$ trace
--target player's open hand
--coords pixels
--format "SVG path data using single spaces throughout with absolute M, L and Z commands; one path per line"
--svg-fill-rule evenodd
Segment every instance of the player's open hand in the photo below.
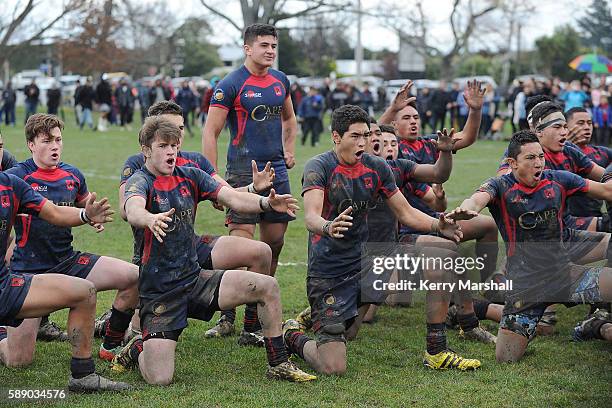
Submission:
M 482 88 L 482 82 L 475 80 L 468 82 L 463 94 L 465 102 L 469 107 L 470 109 L 479 110 L 481 109 L 484 101 L 484 96 L 487 90 Z
M 277 195 L 274 189 L 271 189 L 268 198 L 267 196 L 268 202 L 272 209 L 278 212 L 282 213 L 286 213 L 291 216 L 295 218 L 295 212 L 300 209 L 297 204 L 299 202 L 290 194 Z
M 157 240 L 161 243 L 163 242 L 163 239 L 166 235 L 166 231 L 169 227 L 168 223 L 173 222 L 172 216 L 176 210 L 173 208 L 163 213 L 154 214 L 150 214 L 150 218 L 147 224 L 147 226 L 151 231 Z
M 96 225 L 100 225 L 105 223 L 114 221 L 113 220 L 112 216 L 114 213 L 106 197 L 100 200 L 101 201 L 96 201 L 96 192 L 91 192 L 86 201 L 85 208 L 85 214 L 90 221 L 90 224 L 100 231 L 99 227 L 96 227 Z
M 585 133 L 581 131 L 582 127 L 579 125 L 574 125 L 569 131 L 567 138 L 567 140 L 575 144 L 581 144 L 586 142 L 587 141 Z
M 452 127 L 449 133 L 445 127 L 442 131 L 437 131 L 438 138 L 436 142 L 437 148 L 440 151 L 446 152 L 450 152 L 454 150 L 455 143 L 462 139 L 459 137 L 454 137 L 455 131 Z
M 434 183 L 431 185 L 432 191 L 433 193 L 436 198 L 436 199 L 441 200 L 445 199 L 446 196 L 443 184 L 438 184 Z
M 269 190 L 273 185 L 275 177 L 275 169 L 271 166 L 271 162 L 267 162 L 264 168 L 261 172 L 258 170 L 256 162 L 252 159 L 252 168 L 253 186 L 257 192 L 264 192 Z
M 469 220 L 477 216 L 478 216 L 478 212 L 459 207 L 456 208 L 456 209 L 451 212 L 446 214 L 445 217 L 452 220 L 456 221 Z
M 352 227 L 352 223 L 353 217 L 349 215 L 352 213 L 352 206 L 350 206 L 341 213 L 330 223 L 325 225 L 326 231 L 329 236 L 333 238 L 340 239 L 344 237 L 344 232 L 348 231 L 349 228 Z
M 400 89 L 394 98 L 391 105 L 393 110 L 396 112 L 398 112 L 403 109 L 411 103 L 415 102 L 417 98 L 410 94 L 410 90 L 414 83 L 409 79 Z
M 441 214 L 438 220 L 438 229 L 441 235 L 447 238 L 452 240 L 457 243 L 459 243 L 463 237 L 463 234 L 459 225 L 452 219 L 447 218 L 444 214 Z

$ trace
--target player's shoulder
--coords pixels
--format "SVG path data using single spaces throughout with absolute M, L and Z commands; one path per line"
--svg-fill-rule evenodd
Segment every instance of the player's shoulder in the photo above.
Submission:
M 579 147 L 574 144 L 570 142 L 565 142 L 565 143 L 562 150 L 566 155 L 574 156 L 586 156 Z
M 241 67 L 229 73 L 218 83 L 217 88 L 224 86 L 239 84 L 240 85 L 248 79 L 250 75 L 250 73 L 243 64 Z
M 570 171 L 562 170 L 544 170 L 541 175 L 541 179 L 546 179 L 548 180 L 562 183 L 567 181 L 574 180 L 579 180 L 584 178 Z
M 136 154 L 134 154 L 128 157 L 125 161 L 124 166 L 127 167 L 133 168 L 135 170 L 140 169 L 144 164 L 144 156 L 142 152 Z
M 17 176 L 22 177 L 31 173 L 32 173 L 38 169 L 34 162 L 32 158 L 31 158 L 24 161 L 16 163 L 13 167 L 4 171 L 4 173 L 12 174 Z
M 268 70 L 268 74 L 269 74 L 282 82 L 289 81 L 287 75 L 283 72 L 282 71 L 271 68 Z
M 372 168 L 377 171 L 390 167 L 386 160 L 382 158 L 368 153 L 364 153 L 361 159 L 363 165 Z
M 203 161 L 208 161 L 205 156 L 201 153 L 196 151 L 179 151 L 178 156 L 186 159 L 193 162 L 197 163 Z
M 338 164 L 338 162 L 334 152 L 330 150 L 316 155 L 312 157 L 307 161 L 306 166 L 309 167 L 313 165 L 319 165 L 327 167 L 336 167 Z

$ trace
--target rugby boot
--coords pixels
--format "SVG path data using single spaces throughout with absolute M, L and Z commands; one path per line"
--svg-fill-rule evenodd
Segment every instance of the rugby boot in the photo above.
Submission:
M 294 363 L 290 361 L 286 361 L 274 367 L 269 365 L 266 374 L 267 378 L 273 379 L 284 380 L 292 382 L 304 382 L 316 380 L 317 378 L 316 376 L 309 374 L 303 371 Z
M 115 392 L 131 390 L 132 386 L 126 383 L 120 382 L 116 382 L 101 376 L 95 372 L 82 378 L 76 379 L 71 376 L 70 375 L 68 388 L 70 392 L 81 393 L 90 393 L 104 391 L 108 391 Z
M 453 369 L 457 369 L 461 371 L 475 370 L 481 366 L 481 361 L 474 359 L 467 359 L 460 356 L 450 349 L 448 349 L 432 356 L 426 351 L 424 355 L 423 364 L 428 368 L 440 370 Z

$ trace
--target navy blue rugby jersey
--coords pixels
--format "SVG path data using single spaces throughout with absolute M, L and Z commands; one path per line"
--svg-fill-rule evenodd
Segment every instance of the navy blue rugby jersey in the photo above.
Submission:
M 312 189 L 324 190 L 324 202 L 321 216 L 327 220 L 333 220 L 348 207 L 352 206 L 353 225 L 344 234 L 344 239 L 335 239 L 328 236 L 309 233 L 308 276 L 330 278 L 359 273 L 361 265 L 362 244 L 368 242 L 367 214 L 375 206 L 378 194 L 388 199 L 398 191 L 391 169 L 383 159 L 369 154 L 363 154 L 360 161 L 351 166 L 340 164 L 334 151 L 328 151 L 312 158 L 306 163 L 302 180 L 302 195 Z
M 165 212 L 174 207 L 173 221 L 170 223 L 162 244 L 156 239 L 148 228 L 144 230 L 144 244 L 141 262 L 141 271 L 139 287 L 141 298 L 154 298 L 181 285 L 190 283 L 198 276 L 200 269 L 197 258 L 194 224 L 198 202 L 205 200 L 215 200 L 221 185 L 201 169 L 189 167 L 176 167 L 172 175 L 166 176 L 154 176 L 146 167 L 137 171 L 128 179 L 125 192 L 126 203 L 131 197 L 138 196 L 145 198 L 147 211 L 154 214 Z
M 25 214 L 20 216 L 15 225 L 16 237 L 16 244 L 11 261 L 11 269 L 16 272 L 43 272 L 56 266 L 74 253 L 72 245 L 73 238 L 70 227 L 62 227 L 53 225 L 34 215 Z M 89 194 L 84 176 L 78 168 L 62 162 L 54 169 L 43 169 L 38 167 L 32 158 L 30 158 L 5 171 L 20 178 L 30 185 L 32 189 L 59 206 L 73 206 L 86 198 Z

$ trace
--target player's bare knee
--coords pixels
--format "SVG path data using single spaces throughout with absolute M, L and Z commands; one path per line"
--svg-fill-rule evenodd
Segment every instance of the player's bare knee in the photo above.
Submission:
M 97 296 L 97 291 L 95 285 L 91 282 L 87 280 L 81 279 L 82 280 L 75 281 L 73 285 L 70 290 L 65 292 L 65 298 L 68 306 L 75 306 L 78 304 L 83 304 L 92 305 L 95 307 Z
M 173 373 L 149 373 L 146 377 L 146 382 L 151 385 L 164 386 L 166 386 L 172 383 L 173 379 Z
M 256 261 L 260 267 L 269 268 L 272 260 L 272 250 L 269 245 L 263 242 L 257 242 L 256 248 L 256 255 L 255 257 Z
M 278 282 L 275 277 L 270 277 L 266 276 L 262 281 L 263 282 L 262 289 L 262 296 L 270 300 L 273 299 L 280 299 L 280 288 Z
M 346 361 L 339 359 L 330 359 L 324 362 L 321 370 L 323 374 L 330 375 L 336 375 L 341 376 L 345 374 L 347 369 L 346 365 Z
M 33 362 L 34 356 L 34 350 L 28 347 L 24 347 L 14 351 L 12 350 L 6 362 L 6 366 L 12 368 L 20 368 L 29 366 Z

